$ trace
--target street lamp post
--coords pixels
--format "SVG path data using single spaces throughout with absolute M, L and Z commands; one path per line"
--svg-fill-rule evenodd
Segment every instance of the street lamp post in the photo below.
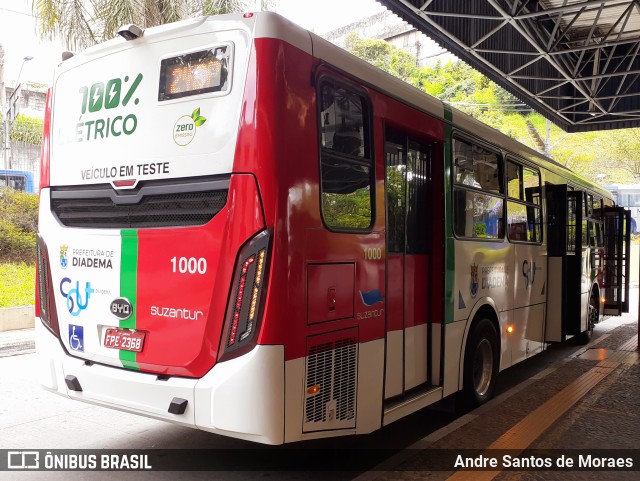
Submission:
M 10 126 L 9 119 L 9 114 L 13 105 L 14 105 L 17 100 L 17 94 L 20 88 L 19 80 L 25 63 L 33 59 L 33 56 L 25 56 L 22 61 L 16 82 L 14 90 L 11 96 L 3 107 L 4 137 L 4 146 L 3 153 L 4 151 L 3 166 L 5 168 L 11 168 L 9 153 L 10 147 L 9 130 Z

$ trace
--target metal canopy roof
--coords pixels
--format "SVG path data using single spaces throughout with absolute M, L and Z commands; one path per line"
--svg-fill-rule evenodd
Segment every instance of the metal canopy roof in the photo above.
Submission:
M 567 131 L 572 132 L 636 127 L 640 125 L 640 0 L 377 0 L 408 22 Z

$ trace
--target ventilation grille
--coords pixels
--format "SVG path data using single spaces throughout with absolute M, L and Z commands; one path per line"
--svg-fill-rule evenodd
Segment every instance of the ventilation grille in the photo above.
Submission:
M 336 341 L 336 347 L 334 353 L 334 376 L 333 385 L 334 397 L 337 402 L 336 420 L 350 420 L 355 418 L 355 397 L 356 375 L 356 339 Z
M 148 195 L 142 196 L 138 203 L 114 203 L 110 190 L 88 191 L 79 191 L 76 195 L 57 198 L 56 193 L 52 191 L 52 211 L 63 225 L 70 227 L 101 228 L 137 228 L 191 226 L 205 225 L 226 205 L 228 191 L 225 189 L 200 192 L 184 192 Z
M 331 393 L 330 387 L 332 383 L 332 362 L 333 358 L 332 343 L 325 343 L 311 348 L 307 359 L 307 381 L 306 388 L 307 390 L 315 386 L 320 386 L 320 392 L 307 398 L 306 402 L 305 417 L 305 422 L 322 422 L 326 420 L 326 412 L 325 408 L 330 399 Z
M 42 318 L 48 321 L 49 317 L 49 296 L 47 280 L 49 276 L 49 261 L 46 249 L 42 246 L 42 242 L 39 238 L 36 244 L 37 268 L 38 277 L 37 275 L 37 283 L 40 306 L 41 318 Z
M 330 429 L 351 428 L 355 427 L 355 411 L 357 355 L 357 337 L 342 338 L 334 341 L 326 341 L 326 336 L 318 336 L 324 338 L 323 342 L 315 343 L 309 347 L 306 368 L 306 389 L 304 431 L 312 431 Z

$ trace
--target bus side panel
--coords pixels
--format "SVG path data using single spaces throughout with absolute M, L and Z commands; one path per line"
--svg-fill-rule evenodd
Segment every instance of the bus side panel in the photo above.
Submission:
M 245 106 L 242 113 L 236 160 L 234 171 L 254 172 L 259 188 L 267 227 L 273 229 L 272 252 L 272 269 L 269 280 L 259 344 L 284 344 L 286 360 L 303 357 L 305 353 L 304 327 L 306 323 L 306 274 L 304 270 L 305 228 L 313 222 L 313 217 L 318 218 L 318 190 L 317 185 L 318 169 L 317 132 L 315 126 L 315 91 L 309 74 L 313 66 L 312 57 L 287 43 L 276 39 L 258 38 L 251 54 L 245 93 Z
M 455 255 L 456 263 L 455 289 L 456 299 L 454 306 L 455 317 L 457 321 L 472 321 L 475 314 L 482 305 L 487 304 L 495 306 L 494 310 L 498 319 L 501 350 L 501 357 L 500 369 L 511 366 L 510 340 L 506 337 L 506 327 L 511 321 L 513 301 L 513 290 L 514 254 L 513 247 L 506 239 L 502 241 L 482 241 L 460 240 L 456 241 Z M 464 347 L 461 352 L 461 360 L 464 355 Z
M 510 338 L 513 355 L 511 362 L 515 363 L 542 350 L 543 346 L 543 331 L 546 306 L 546 296 L 547 262 L 546 249 L 542 246 L 531 244 L 514 244 L 515 258 L 513 285 L 515 293 L 513 318 L 514 330 Z
M 284 345 L 286 388 L 286 441 L 319 436 L 313 433 L 324 426 L 312 426 L 313 422 L 306 422 L 303 428 L 306 367 L 308 350 L 317 348 L 314 340 L 327 333 L 326 342 L 340 342 L 341 331 L 355 342 L 355 369 L 362 364 L 372 365 L 376 362 L 369 349 L 360 348 L 358 343 L 372 337 L 368 326 L 376 325 L 372 318 L 359 330 L 355 314 L 356 283 L 379 278 L 378 269 L 360 265 L 362 251 L 360 239 L 353 236 L 330 234 L 324 229 L 320 216 L 320 206 L 317 115 L 315 104 L 315 87 L 310 74 L 313 70 L 314 58 L 285 42 L 274 39 L 257 39 L 250 60 L 244 110 L 241 119 L 238 153 L 234 171 L 249 171 L 255 173 L 263 203 L 267 227 L 273 230 L 272 261 L 259 344 Z M 354 287 L 337 293 L 337 300 L 351 304 L 343 309 L 349 317 L 335 320 L 325 319 L 323 312 L 314 312 L 310 324 L 308 317 L 309 290 L 313 290 L 313 298 L 318 302 L 328 297 L 324 283 L 338 272 L 353 272 L 353 282 L 339 285 Z M 353 381 L 354 396 L 364 388 L 369 395 L 372 389 L 382 392 L 382 363 L 379 368 L 375 369 L 378 388 L 372 386 L 370 380 Z M 328 424 L 353 430 L 356 426 L 356 400 L 351 411 L 341 414 L 353 420 L 343 422 L 336 419 Z M 370 244 L 378 248 L 382 238 L 379 234 Z M 381 394 L 375 394 L 372 398 L 381 398 Z M 319 286 L 308 285 L 319 281 Z M 371 413 L 363 418 L 371 419 Z

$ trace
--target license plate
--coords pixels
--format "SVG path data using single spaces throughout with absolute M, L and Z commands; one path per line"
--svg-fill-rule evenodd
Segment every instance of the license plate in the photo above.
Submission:
M 138 352 L 142 351 L 145 337 L 145 332 L 141 331 L 134 331 L 123 329 L 110 328 L 106 330 L 104 341 L 104 347 L 124 350 Z

